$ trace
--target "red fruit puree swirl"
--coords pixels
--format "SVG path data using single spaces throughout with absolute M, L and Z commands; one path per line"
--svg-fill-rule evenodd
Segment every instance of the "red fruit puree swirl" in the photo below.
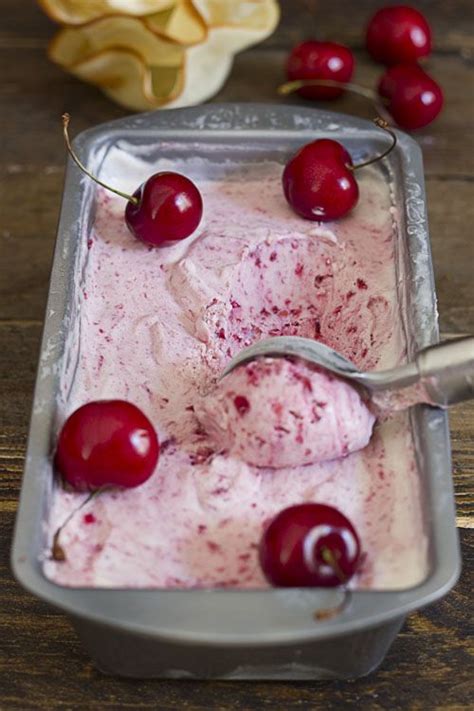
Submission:
M 162 445 L 159 464 L 149 480 L 135 489 L 104 492 L 90 500 L 60 533 L 66 560 L 53 562 L 45 550 L 44 568 L 48 577 L 63 585 L 140 588 L 224 587 L 261 588 L 268 586 L 259 567 L 257 549 L 264 526 L 282 509 L 298 503 L 315 502 L 335 506 L 351 520 L 361 538 L 362 563 L 350 586 L 361 589 L 393 589 L 415 585 L 426 575 L 427 557 L 418 479 L 411 434 L 406 413 L 397 413 L 378 423 L 366 448 L 330 461 L 302 464 L 289 459 L 282 468 L 257 467 L 244 460 L 238 451 L 221 451 L 196 415 L 232 354 L 263 337 L 286 334 L 316 338 L 340 351 L 364 370 L 390 367 L 404 361 L 405 345 L 397 291 L 396 258 L 396 210 L 392 207 L 390 186 L 378 167 L 360 171 L 360 202 L 343 220 L 322 226 L 295 216 L 281 193 L 281 165 L 276 163 L 216 164 L 206 160 L 159 161 L 151 166 L 120 149 L 110 151 L 101 177 L 130 191 L 155 170 L 178 170 L 194 179 L 203 197 L 205 215 L 195 235 L 177 244 L 154 250 L 133 239 L 123 220 L 123 199 L 98 190 L 95 223 L 84 239 L 83 263 L 77 267 L 77 312 L 61 377 L 61 398 L 58 404 L 58 427 L 74 409 L 91 400 L 109 398 L 130 400 L 153 422 Z M 47 528 L 50 542 L 56 529 L 86 497 L 57 487 L 54 491 Z M 239 390 L 233 398 L 237 417 L 244 416 L 252 397 Z M 269 387 L 269 402 L 277 395 Z

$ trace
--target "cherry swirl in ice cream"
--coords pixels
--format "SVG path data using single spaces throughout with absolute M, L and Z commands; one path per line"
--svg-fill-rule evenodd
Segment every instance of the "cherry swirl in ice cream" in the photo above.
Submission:
M 302 464 L 303 451 L 295 439 L 297 457 L 280 468 L 250 465 L 239 453 L 219 449 L 198 417 L 203 398 L 215 389 L 222 370 L 234 354 L 259 339 L 275 335 L 298 335 L 322 340 L 366 370 L 387 368 L 404 361 L 405 350 L 397 268 L 397 219 L 389 184 L 378 166 L 361 170 L 359 178 L 360 200 L 349 216 L 325 226 L 299 218 L 286 203 L 281 188 L 282 164 L 251 161 L 236 164 L 206 146 L 205 157 L 178 161 L 180 146 L 160 146 L 160 155 L 171 149 L 172 161 L 162 159 L 149 164 L 122 145 L 109 151 L 99 177 L 129 194 L 153 172 L 173 170 L 188 175 L 203 196 L 204 214 L 196 233 L 181 242 L 156 249 L 134 239 L 123 220 L 124 200 L 98 189 L 94 225 L 84 233 L 75 279 L 74 316 L 68 325 L 69 338 L 60 376 L 61 395 L 57 414 L 58 430 L 69 415 L 86 402 L 111 399 L 132 402 L 149 419 L 161 442 L 159 463 L 147 481 L 133 489 L 104 491 L 73 515 L 60 535 L 66 559 L 54 562 L 45 551 L 44 571 L 56 583 L 71 586 L 146 588 L 220 587 L 259 588 L 269 586 L 258 560 L 258 545 L 269 521 L 285 508 L 310 502 L 332 506 L 344 514 L 358 532 L 362 549 L 352 588 L 391 589 L 417 584 L 427 572 L 427 546 L 411 432 L 405 414 L 397 414 L 376 426 L 367 446 L 340 458 Z M 47 524 L 49 548 L 55 531 L 88 495 L 58 488 L 54 488 Z M 363 405 L 335 384 L 321 383 L 316 373 L 311 376 L 325 403 L 333 387 L 347 411 L 361 417 L 360 445 L 368 439 L 372 422 Z M 244 411 L 254 396 L 239 388 L 234 398 L 237 419 Z M 308 407 L 303 383 L 295 384 L 293 405 L 298 391 L 303 397 L 297 406 Z M 280 374 L 269 388 L 268 398 L 281 398 L 271 391 L 279 383 Z M 298 437 L 297 416 L 291 433 Z

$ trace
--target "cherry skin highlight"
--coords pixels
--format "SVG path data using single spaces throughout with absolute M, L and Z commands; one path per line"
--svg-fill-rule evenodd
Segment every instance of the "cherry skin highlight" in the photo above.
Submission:
M 360 558 L 360 543 L 359 538 L 351 522 L 340 512 L 331 506 L 313 503 L 306 503 L 284 509 L 274 518 L 263 534 L 259 549 L 259 557 L 262 570 L 268 581 L 273 585 L 279 587 L 334 587 L 346 583 L 356 572 Z
M 136 190 L 132 197 L 137 201 L 129 201 L 126 206 L 125 213 L 125 220 L 130 231 L 137 239 L 154 246 L 187 238 L 196 230 L 202 218 L 203 204 L 201 195 L 195 184 L 188 177 L 172 172 L 162 172 L 153 175 Z
M 430 27 L 424 16 L 416 9 L 406 6 L 390 6 L 378 10 L 368 24 L 366 35 L 366 47 L 371 56 L 377 61 L 389 65 L 414 62 L 430 53 L 432 44 Z
M 350 211 L 358 201 L 359 191 L 353 172 L 348 166 L 352 166 L 351 156 L 341 144 L 331 139 L 319 139 L 304 146 L 292 157 L 285 167 L 282 179 L 285 197 L 295 212 L 307 219 L 315 221 L 330 221 L 340 218 Z
M 311 40 L 299 44 L 295 46 L 289 56 L 287 64 L 287 80 L 330 80 L 345 83 L 351 80 L 354 70 L 354 58 L 352 52 L 345 46 L 332 42 L 323 42 Z M 303 97 L 316 100 L 328 100 L 335 99 L 343 93 L 343 88 L 319 86 L 310 86 L 301 87 L 297 92 Z
M 115 486 L 129 488 L 138 486 L 143 483 L 152 475 L 159 458 L 159 442 L 152 424 L 139 408 L 128 402 L 120 400 L 104 400 L 87 403 L 71 414 L 64 424 L 59 436 L 55 458 L 55 468 L 69 485 L 80 491 L 95 490 L 104 486 Z
M 378 86 L 378 91 L 381 96 L 388 100 L 388 110 L 398 125 L 402 128 L 412 130 L 424 127 L 431 123 L 438 115 L 442 109 L 444 101 L 443 93 L 439 85 L 422 69 L 417 65 L 402 64 L 388 68 L 382 76 Z

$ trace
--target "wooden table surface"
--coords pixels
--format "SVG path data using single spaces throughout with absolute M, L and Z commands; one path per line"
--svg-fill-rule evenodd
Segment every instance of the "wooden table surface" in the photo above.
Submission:
M 103 676 L 93 668 L 64 616 L 24 592 L 12 579 L 9 563 L 9 549 L 22 472 L 34 379 L 63 179 L 64 154 L 59 118 L 65 109 L 73 114 L 75 132 L 126 113 L 94 89 L 61 72 L 46 59 L 45 48 L 55 27 L 31 1 L 1 0 L 0 47 L 1 144 L 0 305 L 0 539 L 0 711 L 12 709 L 285 709 L 468 709 L 474 706 L 472 625 L 473 543 L 474 405 L 460 405 L 451 415 L 453 464 L 464 567 L 460 582 L 444 600 L 410 617 L 379 671 L 366 679 L 350 682 L 249 683 L 242 682 L 127 681 Z M 442 332 L 453 335 L 474 332 L 474 262 L 473 137 L 474 21 L 472 0 L 428 1 L 411 3 L 424 10 L 432 22 L 436 48 L 427 65 L 446 91 L 446 108 L 436 124 L 416 134 L 424 153 L 430 220 Z M 275 86 L 281 81 L 284 57 L 292 44 L 312 34 L 349 44 L 356 53 L 358 82 L 371 85 L 381 70 L 363 52 L 363 28 L 372 11 L 385 3 L 368 0 L 340 0 L 322 1 L 284 0 L 281 27 L 267 42 L 238 56 L 231 77 L 216 99 L 276 101 Z M 333 105 L 335 109 L 366 116 L 371 112 L 361 100 L 349 97 Z

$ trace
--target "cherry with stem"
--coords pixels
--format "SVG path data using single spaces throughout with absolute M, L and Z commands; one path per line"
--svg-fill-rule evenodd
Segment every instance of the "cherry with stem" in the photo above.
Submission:
M 375 124 L 389 134 L 392 140 L 387 149 L 380 154 L 354 165 L 351 156 L 342 144 L 332 139 L 318 139 L 302 147 L 285 166 L 282 177 L 283 189 L 287 201 L 296 213 L 308 220 L 327 222 L 341 218 L 354 208 L 359 199 L 359 189 L 354 172 L 385 158 L 394 148 L 397 142 L 397 137 L 385 120 L 379 117 L 375 119 Z
M 159 459 L 159 440 L 152 423 L 140 409 L 128 401 L 116 400 L 99 400 L 86 403 L 70 414 L 60 430 L 54 458 L 54 466 L 56 471 L 66 485 L 78 492 L 90 491 L 79 507 L 72 511 L 54 535 L 52 545 L 52 558 L 58 561 L 65 560 L 64 550 L 59 542 L 60 534 L 75 514 L 79 511 L 97 495 L 112 487 L 131 488 L 142 485 L 152 476 Z
M 288 507 L 277 514 L 263 532 L 259 548 L 259 558 L 262 571 L 267 579 L 272 585 L 280 587 L 335 587 L 346 584 L 356 572 L 360 558 L 360 541 L 355 528 L 346 516 L 332 506 L 316 503 L 305 503 Z
M 185 239 L 196 231 L 201 221 L 203 212 L 203 202 L 200 192 L 194 182 L 184 175 L 169 171 L 153 173 L 132 195 L 109 185 L 102 181 L 84 166 L 72 147 L 69 136 L 70 115 L 66 112 L 62 117 L 64 138 L 69 155 L 80 170 L 97 184 L 127 201 L 125 209 L 125 222 L 132 235 L 141 241 L 153 246 L 161 246 Z

